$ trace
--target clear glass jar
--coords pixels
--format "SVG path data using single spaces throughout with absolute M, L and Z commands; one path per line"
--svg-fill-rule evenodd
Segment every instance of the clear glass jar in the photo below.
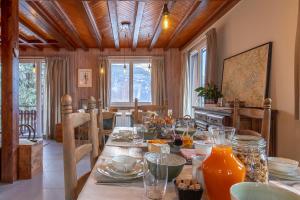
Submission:
M 237 135 L 233 138 L 232 142 L 232 146 L 234 153 L 239 160 L 245 165 L 246 169 L 246 176 L 245 181 L 253 182 L 268 183 L 268 169 L 266 151 L 266 144 L 265 140 L 261 137 L 245 135 Z

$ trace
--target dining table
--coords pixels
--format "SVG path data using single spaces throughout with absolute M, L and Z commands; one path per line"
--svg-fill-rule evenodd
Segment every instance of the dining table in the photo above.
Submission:
M 138 159 L 143 159 L 143 155 L 147 152 L 147 146 L 144 144 L 120 143 L 120 145 L 114 143 L 109 139 L 105 146 L 92 170 L 90 175 L 78 197 L 78 200 L 96 200 L 100 199 L 107 200 L 120 200 L 124 199 L 137 200 L 146 199 L 144 195 L 144 187 L 142 178 L 136 180 L 132 182 L 120 183 L 116 182 L 102 183 L 97 168 L 107 160 L 111 159 L 115 156 L 120 155 L 126 155 L 134 157 Z M 173 182 L 169 182 L 167 186 L 166 193 L 164 199 L 167 200 L 176 200 L 178 199 Z M 185 165 L 179 177 L 187 179 L 192 179 L 192 165 Z M 299 194 L 300 196 L 300 190 L 294 188 L 286 185 L 279 181 L 270 181 L 270 184 L 290 190 Z M 115 127 L 112 134 L 113 134 L 122 130 L 128 130 L 132 131 L 134 129 L 131 127 Z M 208 200 L 204 191 L 204 193 L 201 200 Z

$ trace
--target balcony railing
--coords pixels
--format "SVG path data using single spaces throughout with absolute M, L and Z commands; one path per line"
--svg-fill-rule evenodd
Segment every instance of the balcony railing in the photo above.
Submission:
M 20 137 L 31 138 L 29 139 L 34 139 L 36 134 L 37 120 L 37 114 L 36 107 L 34 106 L 19 106 L 19 133 Z

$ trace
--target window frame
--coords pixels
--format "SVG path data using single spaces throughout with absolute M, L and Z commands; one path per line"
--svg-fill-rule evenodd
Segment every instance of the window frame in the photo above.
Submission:
M 43 137 L 46 133 L 46 129 L 45 125 L 41 124 L 43 123 L 42 116 L 42 109 L 44 109 L 43 102 L 44 99 L 44 102 L 47 94 L 44 94 L 43 98 L 41 95 L 41 89 L 42 91 L 41 84 L 41 66 L 46 63 L 46 59 L 42 57 L 28 57 L 24 57 L 19 59 L 19 65 L 22 63 L 31 63 L 35 64 L 36 84 L 36 102 L 37 122 L 37 128 L 36 132 L 39 133 L 38 137 Z M 43 92 L 46 92 L 46 88 L 45 91 Z M 45 84 L 47 84 L 46 81 Z M 43 86 L 46 87 L 46 86 L 47 85 Z M 45 109 L 44 112 L 46 112 Z
M 150 65 L 152 65 L 152 59 L 146 58 L 147 57 L 142 57 L 140 58 L 125 58 L 125 63 L 127 64 L 128 62 L 129 66 L 129 102 L 112 102 L 111 99 L 111 68 L 112 64 L 124 64 L 124 58 L 109 58 L 108 61 L 109 66 L 108 69 L 108 78 L 107 76 L 108 84 L 108 91 L 109 91 L 108 95 L 109 101 L 108 101 L 110 106 L 121 107 L 130 107 L 134 106 L 133 91 L 133 65 L 136 64 L 142 63 L 146 63 L 148 64 L 150 60 Z M 140 102 L 139 100 L 139 105 L 151 105 L 152 103 L 152 94 L 151 96 L 151 102 Z M 150 83 L 152 86 L 152 69 L 151 72 L 151 83 Z
M 203 52 L 204 48 L 207 52 L 207 44 L 206 40 L 207 39 L 203 40 L 197 45 L 193 47 L 195 48 L 190 49 L 189 53 L 188 54 L 188 66 L 190 74 L 189 75 L 189 84 L 188 105 L 189 113 L 193 118 L 194 112 L 194 106 L 204 106 L 204 98 L 198 97 L 199 99 L 197 105 L 193 105 L 193 93 L 194 91 L 192 87 L 194 83 L 193 84 L 194 81 L 191 72 L 192 65 L 191 58 L 196 54 L 198 54 L 197 59 L 197 67 L 199 70 L 199 80 L 200 82 L 196 84 L 200 86 L 205 86 L 206 80 L 206 76 L 205 78 L 203 81 L 202 78 L 202 73 L 204 73 L 206 75 L 207 66 L 207 62 L 205 62 L 205 67 L 203 70 L 202 61 L 202 55 L 204 51 Z M 201 84 L 204 83 L 204 85 Z

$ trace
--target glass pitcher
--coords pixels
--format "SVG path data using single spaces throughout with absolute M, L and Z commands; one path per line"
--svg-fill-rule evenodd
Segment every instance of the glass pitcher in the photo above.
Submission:
M 236 183 L 243 182 L 245 178 L 246 169 L 242 162 L 235 157 L 233 153 L 230 141 L 226 136 L 225 132 L 220 129 L 214 128 L 210 128 L 211 137 L 214 142 L 211 154 L 203 161 L 202 166 L 202 170 L 205 184 L 208 196 L 210 200 L 230 200 L 230 187 Z

